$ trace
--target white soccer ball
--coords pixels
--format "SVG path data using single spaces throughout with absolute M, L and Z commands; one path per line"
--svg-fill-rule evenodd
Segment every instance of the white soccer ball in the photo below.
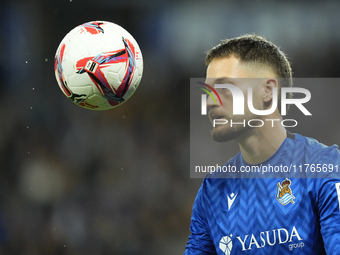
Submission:
M 120 105 L 129 99 L 138 87 L 141 80 L 143 69 L 143 62 L 141 50 L 133 37 L 122 27 L 113 23 L 104 21 L 96 21 L 82 24 L 69 32 L 62 40 L 56 52 L 54 69 L 56 78 L 60 88 L 64 94 L 76 104 L 82 107 L 93 110 L 104 110 L 111 109 Z

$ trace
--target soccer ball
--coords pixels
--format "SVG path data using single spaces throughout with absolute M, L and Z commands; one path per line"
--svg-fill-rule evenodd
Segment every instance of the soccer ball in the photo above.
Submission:
M 104 21 L 96 21 L 82 24 L 69 32 L 62 40 L 56 52 L 54 68 L 56 79 L 60 88 L 65 95 L 76 104 L 82 107 L 93 110 L 104 110 L 111 109 L 120 105 L 129 99 L 138 87 L 141 80 L 143 69 L 143 63 L 142 54 L 138 45 L 134 38 L 122 27 L 113 23 Z

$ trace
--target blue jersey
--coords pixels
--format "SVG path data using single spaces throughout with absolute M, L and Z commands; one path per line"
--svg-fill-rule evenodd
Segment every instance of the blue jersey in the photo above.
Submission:
M 218 178 L 219 174 L 209 174 L 204 180 L 199 190 L 194 203 L 190 228 L 191 234 L 184 254 L 217 254 L 221 255 L 252 254 L 319 254 L 340 254 L 340 179 L 334 178 L 338 173 L 329 178 L 293 178 L 271 178 Z M 274 155 L 260 165 L 292 165 L 298 167 L 311 167 L 311 162 L 315 163 L 312 170 L 316 171 L 317 167 L 327 166 L 322 170 L 329 171 L 333 167 L 333 173 L 337 172 L 340 165 L 340 154 L 337 146 L 328 147 L 311 138 L 307 138 L 297 134 L 290 134 Z M 234 166 L 238 169 L 248 165 L 244 161 L 241 153 L 239 153 L 227 162 L 226 166 Z

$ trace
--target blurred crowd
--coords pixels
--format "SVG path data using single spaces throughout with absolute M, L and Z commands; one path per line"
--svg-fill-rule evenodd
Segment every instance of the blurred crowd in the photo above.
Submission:
M 210 12 L 207 20 L 204 15 L 205 2 L 177 1 L 165 1 L 161 3 L 150 1 L 97 1 L 95 5 L 90 1 L 29 0 L 5 2 L 0 12 L 1 27 L 0 88 L 0 254 L 89 255 L 182 254 L 188 237 L 191 211 L 196 193 L 202 180 L 189 178 L 189 91 L 190 77 L 205 77 L 204 52 L 224 38 L 251 32 L 255 32 L 274 40 L 289 55 L 296 77 L 339 77 L 340 51 L 339 47 L 338 16 L 334 16 L 333 21 L 325 21 L 317 15 L 333 15 L 334 3 L 315 16 L 316 23 L 301 18 L 296 21 L 300 29 L 279 25 L 289 19 L 289 15 L 307 17 L 304 7 L 315 13 L 319 6 L 312 7 L 306 2 L 288 4 L 292 14 L 280 15 L 278 21 L 264 12 L 277 9 L 273 4 L 263 9 L 264 1 L 258 1 L 259 13 L 253 13 L 248 18 L 243 14 L 250 11 L 249 7 L 241 8 L 247 1 L 231 1 L 223 4 L 238 20 L 225 16 L 224 24 L 239 23 L 235 28 L 223 29 L 221 11 L 212 19 L 214 12 Z M 69 30 L 78 25 L 91 20 L 108 20 L 122 25 L 135 37 L 141 47 L 144 59 L 144 74 L 139 88 L 128 102 L 113 110 L 98 112 L 83 109 L 75 105 L 62 94 L 55 80 L 53 69 L 53 58 L 59 43 Z M 339 140 L 340 134 L 336 127 L 340 124 L 335 115 L 325 125 L 330 129 L 316 138 L 329 142 Z M 196 14 L 205 27 L 197 27 L 192 18 Z M 314 40 L 310 40 L 311 36 L 302 28 L 312 25 Z M 268 27 L 255 27 L 255 21 Z M 222 2 L 216 0 L 215 12 Z M 319 38 L 318 33 L 329 36 L 329 38 Z M 284 29 L 283 36 L 275 30 Z M 330 27 L 329 33 L 325 33 L 325 27 Z M 338 107 L 335 101 L 331 107 Z M 289 40 L 290 30 L 294 31 Z M 307 122 L 302 128 L 308 128 Z

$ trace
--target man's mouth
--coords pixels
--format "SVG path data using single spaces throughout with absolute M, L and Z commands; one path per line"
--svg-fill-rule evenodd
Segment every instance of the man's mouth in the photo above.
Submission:
M 209 117 L 212 122 L 214 119 L 224 119 L 226 118 L 222 115 L 214 114 L 209 114 Z

